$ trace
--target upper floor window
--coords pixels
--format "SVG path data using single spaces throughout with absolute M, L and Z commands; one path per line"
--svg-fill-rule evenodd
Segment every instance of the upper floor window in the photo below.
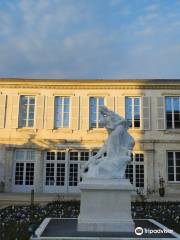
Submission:
M 126 120 L 128 120 L 130 124 L 130 127 L 135 128 L 139 128 L 141 127 L 140 114 L 140 97 L 126 97 L 125 100 L 125 116 Z
M 19 115 L 19 127 L 32 127 L 34 126 L 34 122 L 35 106 L 35 96 L 21 96 L 20 98 Z
M 168 161 L 168 181 L 175 182 L 180 182 L 180 152 L 176 152 L 172 151 L 173 152 L 169 152 L 167 153 Z
M 104 98 L 102 97 L 90 97 L 90 128 L 103 128 L 104 126 L 103 120 L 103 116 L 99 113 L 99 108 L 100 106 L 104 106 Z
M 176 128 L 180 128 L 180 97 L 166 97 L 165 100 L 166 117 L 166 127 L 169 129 Z
M 68 128 L 69 126 L 69 120 L 70 104 L 70 98 L 68 97 L 61 97 L 57 96 L 59 97 L 55 97 L 55 128 Z

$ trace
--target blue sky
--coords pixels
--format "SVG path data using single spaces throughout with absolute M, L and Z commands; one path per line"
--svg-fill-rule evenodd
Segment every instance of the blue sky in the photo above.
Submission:
M 180 0 L 0 0 L 0 77 L 56 78 L 111 78 L 115 79 L 128 78 L 180 78 Z

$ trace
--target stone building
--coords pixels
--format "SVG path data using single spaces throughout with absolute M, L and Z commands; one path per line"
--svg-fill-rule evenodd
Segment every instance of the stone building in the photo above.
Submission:
M 164 177 L 166 193 L 180 193 L 180 80 L 162 80 L 158 79 L 140 80 L 59 80 L 15 79 L 0 79 L 0 173 L 1 191 L 10 192 L 28 192 L 32 189 L 40 193 L 70 193 L 78 191 L 77 183 L 80 179 L 80 169 L 84 162 L 88 160 L 89 156 L 96 153 L 108 136 L 103 126 L 102 118 L 99 114 L 98 107 L 104 105 L 128 119 L 131 124 L 129 131 L 136 141 L 131 162 L 127 167 L 126 174 L 137 189 L 142 189 L 146 192 L 151 192 L 159 189 L 159 178 Z

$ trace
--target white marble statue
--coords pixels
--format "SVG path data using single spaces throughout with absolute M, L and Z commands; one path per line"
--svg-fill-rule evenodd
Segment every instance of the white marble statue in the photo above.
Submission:
M 108 133 L 108 138 L 105 143 L 95 156 L 90 157 L 89 161 L 85 164 L 82 170 L 82 179 L 89 178 L 125 178 L 125 171 L 128 163 L 131 159 L 131 152 L 134 146 L 134 140 L 127 131 L 129 126 L 128 122 L 117 114 L 109 110 L 107 107 L 104 106 L 100 108 L 99 112 L 103 115 L 105 127 Z

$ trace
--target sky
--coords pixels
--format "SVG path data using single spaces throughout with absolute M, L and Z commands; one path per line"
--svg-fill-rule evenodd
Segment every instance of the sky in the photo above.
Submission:
M 13 77 L 71 79 L 105 79 L 170 78 L 180 78 L 180 0 L 0 0 L 0 77 Z

